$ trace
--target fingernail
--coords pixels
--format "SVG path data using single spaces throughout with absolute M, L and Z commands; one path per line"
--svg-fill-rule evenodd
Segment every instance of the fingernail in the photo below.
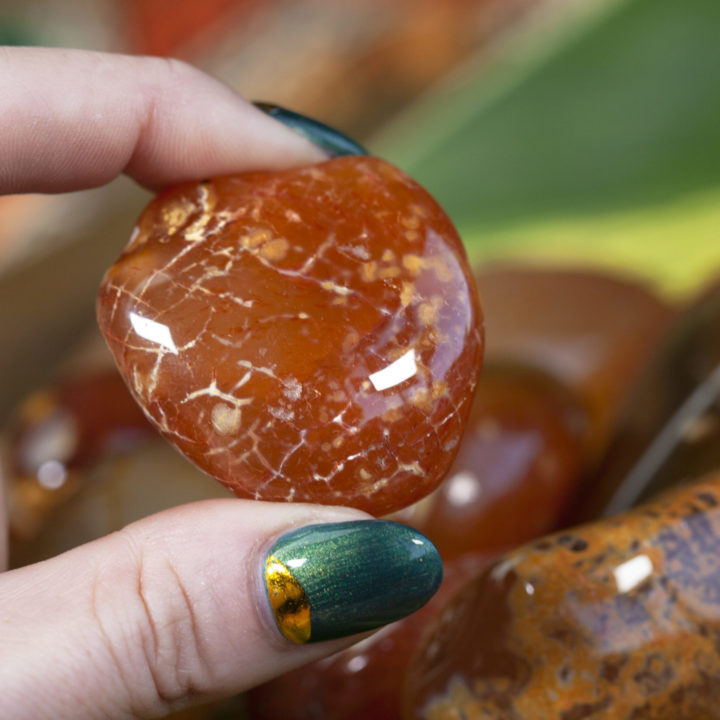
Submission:
M 255 107 L 302 135 L 316 145 L 324 150 L 332 157 L 347 155 L 368 155 L 367 150 L 344 134 L 327 125 L 318 121 L 271 103 L 261 102 L 254 102 Z
M 426 537 L 413 529 L 395 522 L 370 520 L 311 525 L 292 531 L 281 537 L 271 548 L 265 563 L 264 576 L 269 601 L 280 632 L 294 643 L 318 642 L 371 630 L 399 619 L 422 607 L 437 590 L 442 579 L 442 564 L 438 551 Z

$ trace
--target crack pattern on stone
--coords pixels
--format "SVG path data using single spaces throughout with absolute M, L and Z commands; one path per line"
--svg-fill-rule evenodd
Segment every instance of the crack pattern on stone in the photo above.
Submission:
M 467 416 L 482 357 L 482 325 L 477 296 L 461 243 L 450 221 L 426 191 L 399 170 L 376 158 L 344 157 L 315 166 L 279 173 L 255 173 L 178 186 L 162 192 L 143 213 L 123 254 L 105 276 L 98 298 L 99 323 L 133 394 L 159 430 L 189 458 L 240 496 L 351 505 L 382 515 L 428 494 L 441 480 L 453 459 Z

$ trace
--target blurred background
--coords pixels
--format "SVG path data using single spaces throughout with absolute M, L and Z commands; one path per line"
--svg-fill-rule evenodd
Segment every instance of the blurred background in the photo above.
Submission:
M 609 266 L 646 278 L 662 292 L 678 297 L 713 275 L 720 260 L 720 7 L 714 0 L 445 0 L 205 0 L 30 0 L 21 4 L 4 0 L 0 4 L 0 43 L 58 46 L 181 57 L 220 78 L 246 96 L 276 102 L 332 123 L 412 174 L 435 194 L 457 224 L 472 260 L 510 257 Z M 121 179 L 108 188 L 61 197 L 31 196 L 0 198 L 0 293 L 17 301 L 0 307 L 0 330 L 7 350 L 0 361 L 0 417 L 69 350 L 92 321 L 93 294 L 101 273 L 121 248 L 146 197 L 144 192 Z

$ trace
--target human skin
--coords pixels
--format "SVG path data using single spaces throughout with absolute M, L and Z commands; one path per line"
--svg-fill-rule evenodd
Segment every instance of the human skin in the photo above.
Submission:
M 226 499 L 181 506 L 137 522 L 118 532 L 39 564 L 0 573 L 0 691 L 4 719 L 20 720 L 158 717 L 185 705 L 237 692 L 350 645 L 357 637 L 294 647 L 277 632 L 257 572 L 273 540 L 289 530 L 309 524 L 364 519 L 366 514 L 345 508 Z M 64 50 L 0 48 L 0 193 L 65 192 L 102 185 L 123 172 L 151 190 L 175 182 L 251 170 L 285 169 L 327 159 L 321 150 L 258 110 L 221 83 L 178 61 Z M 3 512 L 0 558 L 6 568 L 6 530 Z

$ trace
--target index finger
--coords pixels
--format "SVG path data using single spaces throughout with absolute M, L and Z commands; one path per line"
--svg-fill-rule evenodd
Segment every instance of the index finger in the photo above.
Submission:
M 71 191 L 101 185 L 123 172 L 147 187 L 158 187 L 179 181 L 248 170 L 284 168 L 321 161 L 327 156 L 307 140 L 262 113 L 228 87 L 181 61 L 83 51 L 34 48 L 0 48 L 0 193 Z

